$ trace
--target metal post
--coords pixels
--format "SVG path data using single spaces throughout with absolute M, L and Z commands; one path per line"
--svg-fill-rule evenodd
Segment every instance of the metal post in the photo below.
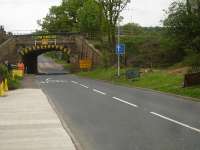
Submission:
M 120 77 L 120 56 L 119 51 L 120 37 L 120 21 L 118 21 L 118 43 L 117 41 L 118 45 L 118 77 Z
M 120 77 L 120 55 L 118 53 L 118 77 Z
M 57 45 L 57 40 L 55 38 L 54 44 Z

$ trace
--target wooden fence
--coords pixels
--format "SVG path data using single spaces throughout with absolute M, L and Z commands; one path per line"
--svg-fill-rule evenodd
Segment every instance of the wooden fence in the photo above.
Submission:
M 194 73 L 186 74 L 184 80 L 184 87 L 188 87 L 196 85 L 200 85 L 200 72 L 196 73 Z

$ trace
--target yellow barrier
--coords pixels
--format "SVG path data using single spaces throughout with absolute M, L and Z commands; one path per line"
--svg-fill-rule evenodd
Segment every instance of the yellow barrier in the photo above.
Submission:
M 8 80 L 6 78 L 3 82 L 3 87 L 4 91 L 8 91 Z
M 17 77 L 23 77 L 24 73 L 23 70 L 19 70 L 15 69 L 13 70 L 12 71 L 12 75 L 13 79 Z
M 4 84 L 3 81 L 0 85 L 0 96 L 5 96 L 5 95 L 4 86 L 3 88 Z

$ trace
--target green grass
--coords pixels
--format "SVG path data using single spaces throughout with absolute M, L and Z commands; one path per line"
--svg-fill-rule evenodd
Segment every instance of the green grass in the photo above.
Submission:
M 196 98 L 200 103 L 200 86 L 196 86 L 188 88 L 184 88 L 182 87 L 183 83 L 183 76 L 179 75 L 170 74 L 164 71 L 159 70 L 149 73 L 147 73 L 143 75 L 139 79 L 135 80 L 127 80 L 124 75 L 120 78 L 116 77 L 116 69 L 114 68 L 104 69 L 100 69 L 100 68 L 93 71 L 87 72 L 81 72 L 76 75 L 78 75 L 84 77 L 88 77 L 93 79 L 97 79 L 111 82 L 111 83 L 123 85 L 133 87 L 139 87 L 151 89 L 164 92 L 185 96 Z M 122 74 L 124 74 L 126 69 L 122 69 Z

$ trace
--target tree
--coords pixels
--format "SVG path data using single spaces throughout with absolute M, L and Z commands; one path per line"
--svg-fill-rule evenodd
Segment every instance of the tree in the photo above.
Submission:
M 141 34 L 143 31 L 142 27 L 139 25 L 135 23 L 127 23 L 129 24 L 125 24 L 123 27 L 122 31 L 124 34 L 133 35 Z
M 79 10 L 83 7 L 84 3 L 88 0 L 63 0 L 61 6 L 63 6 L 65 9 L 64 14 L 65 12 L 73 25 L 73 29 L 76 30 L 78 30 L 78 14 Z
M 116 34 L 116 28 L 117 22 L 120 16 L 120 14 L 124 9 L 130 1 L 131 0 L 98 0 L 98 1 L 101 5 L 104 13 L 105 19 L 106 17 L 106 21 L 108 32 L 108 42 L 110 43 L 110 47 L 112 51 L 115 46 L 116 44 L 116 37 L 115 32 Z
M 49 13 L 42 21 L 38 21 L 38 23 L 42 28 L 44 31 L 53 32 L 66 32 L 75 31 L 79 31 L 78 24 L 78 13 L 79 9 L 83 6 L 84 0 L 63 0 L 60 6 L 52 6 L 49 11 Z
M 78 13 L 78 17 L 80 29 L 81 32 L 97 34 L 101 31 L 101 12 L 102 14 L 100 7 L 100 5 L 94 0 L 89 0 L 87 1 L 86 1 L 81 9 L 80 9 Z
M 65 6 L 64 8 L 61 4 L 61 6 L 54 6 L 50 8 L 49 14 L 44 18 L 43 19 L 43 20 L 38 22 L 41 27 L 42 25 L 42 30 L 48 32 L 67 32 L 72 30 L 72 24 L 70 19 L 66 13 L 65 12 Z
M 199 53 L 200 53 L 200 7 L 200 1 L 198 1 L 197 6 L 196 4 L 194 9 L 193 5 L 190 2 L 190 0 L 186 0 L 188 1 L 186 3 L 182 2 L 173 2 L 170 7 L 168 12 L 168 18 L 164 21 L 164 25 L 167 30 L 168 34 L 173 38 L 177 39 L 180 43 L 179 47 L 181 48 L 179 49 L 191 49 L 196 52 Z

